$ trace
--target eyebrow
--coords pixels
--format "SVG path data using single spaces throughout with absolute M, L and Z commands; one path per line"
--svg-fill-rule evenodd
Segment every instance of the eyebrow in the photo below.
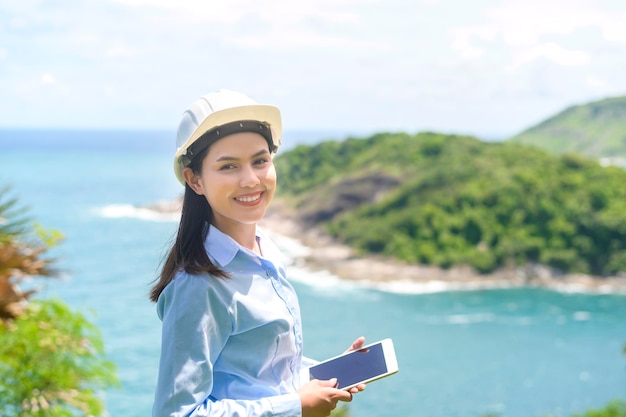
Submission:
M 239 160 L 240 158 L 229 156 L 222 156 L 215 161 L 217 162 Z M 259 156 L 269 154 L 269 150 L 263 149 L 259 151 L 252 155 L 252 158 L 255 158 Z

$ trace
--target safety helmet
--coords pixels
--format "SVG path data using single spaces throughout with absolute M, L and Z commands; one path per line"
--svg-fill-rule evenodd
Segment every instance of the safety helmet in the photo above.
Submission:
M 174 170 L 177 178 L 181 184 L 186 185 L 182 173 L 196 155 L 218 139 L 233 133 L 248 131 L 261 134 L 268 142 L 271 152 L 275 152 L 281 144 L 282 136 L 282 125 L 280 111 L 276 106 L 258 104 L 246 95 L 230 90 L 222 89 L 202 96 L 192 103 L 184 112 L 178 127 L 176 140 L 177 148 L 174 160 Z

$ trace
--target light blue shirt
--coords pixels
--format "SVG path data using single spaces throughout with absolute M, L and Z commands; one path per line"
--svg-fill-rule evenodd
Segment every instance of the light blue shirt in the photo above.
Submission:
M 295 291 L 287 280 L 281 253 L 264 233 L 257 228 L 257 237 L 262 256 L 257 255 L 214 227 L 210 227 L 205 247 L 212 261 L 231 274 L 230 278 L 216 278 L 207 274 L 190 275 L 182 271 L 164 289 L 157 302 L 157 313 L 162 322 L 162 339 L 160 365 L 152 417 L 215 416 L 256 416 L 301 417 L 301 405 L 297 390 L 299 386 L 299 375 L 302 364 L 302 330 L 299 306 Z

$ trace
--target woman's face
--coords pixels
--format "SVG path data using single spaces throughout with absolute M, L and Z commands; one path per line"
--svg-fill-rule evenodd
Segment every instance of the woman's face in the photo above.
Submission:
M 267 141 L 260 134 L 249 132 L 241 132 L 224 137 L 211 145 L 202 163 L 200 175 L 193 174 L 190 169 L 185 169 L 184 175 L 192 189 L 197 193 L 205 196 L 213 211 L 214 225 L 226 233 L 245 224 L 254 224 L 263 218 L 265 212 L 273 197 L 276 187 L 276 174 Z

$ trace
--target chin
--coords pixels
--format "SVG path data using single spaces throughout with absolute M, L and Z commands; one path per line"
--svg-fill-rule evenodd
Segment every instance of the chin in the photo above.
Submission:
M 264 216 L 264 211 L 263 214 L 256 216 L 247 216 L 244 218 L 238 219 L 239 222 L 243 224 L 256 224 L 260 222 L 263 218 Z

